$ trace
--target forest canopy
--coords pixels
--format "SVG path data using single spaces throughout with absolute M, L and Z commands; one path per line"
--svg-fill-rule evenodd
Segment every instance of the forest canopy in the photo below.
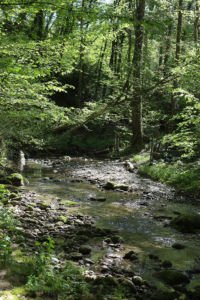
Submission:
M 125 0 L 104 1 L 88 0 L 50 0 L 1 0 L 0 5 L 0 97 L 1 104 L 0 115 L 0 135 L 2 143 L 7 147 L 24 148 L 28 153 L 34 149 L 50 149 L 66 152 L 70 149 L 76 151 L 94 152 L 100 149 L 116 147 L 116 139 L 119 148 L 123 150 L 128 147 L 137 152 L 153 139 L 162 143 L 162 152 L 167 152 L 182 159 L 195 159 L 199 157 L 200 130 L 199 113 L 200 109 L 199 94 L 200 79 L 199 38 L 199 0 L 175 0 L 171 1 Z M 84 134 L 94 137 L 83 147 Z M 98 142 L 99 136 L 103 136 L 102 143 Z

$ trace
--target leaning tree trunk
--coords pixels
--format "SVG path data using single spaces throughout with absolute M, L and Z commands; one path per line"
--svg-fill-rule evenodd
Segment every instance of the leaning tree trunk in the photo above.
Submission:
M 175 59 L 175 63 L 176 67 L 178 65 L 180 60 L 181 46 L 182 25 L 182 12 L 183 0 L 179 0 L 178 13 L 177 31 L 176 38 L 176 46 Z M 176 98 L 174 94 L 173 94 L 171 98 L 171 120 L 169 124 L 169 130 L 171 133 L 174 129 L 174 122 L 172 118 L 174 117 L 176 110 Z M 173 85 L 173 88 L 176 89 L 178 88 L 178 82 L 175 78 Z
M 136 14 L 135 37 L 134 51 L 133 62 L 133 84 L 134 90 L 131 101 L 132 119 L 132 146 L 135 151 L 140 151 L 143 146 L 143 142 L 142 119 L 142 104 L 141 81 L 141 73 L 142 53 L 143 39 L 144 31 L 143 24 L 145 8 L 145 0 L 136 0 Z

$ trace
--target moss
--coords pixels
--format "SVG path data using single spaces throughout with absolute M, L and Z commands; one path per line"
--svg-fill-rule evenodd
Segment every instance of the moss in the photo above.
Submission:
M 68 200 L 64 200 L 66 201 L 61 201 L 61 204 L 66 204 L 64 205 L 68 206 L 78 205 L 78 203 L 74 201 Z
M 1 296 L 1 298 L 2 300 L 7 299 L 14 300 L 18 300 L 22 297 L 20 296 L 26 296 L 25 290 L 26 289 L 21 287 L 19 288 L 8 291 L 6 291 L 1 294 L 0 294 Z
M 59 216 L 57 220 L 58 221 L 62 221 L 64 223 L 68 222 L 67 221 L 67 217 L 65 216 Z
M 24 178 L 21 174 L 17 173 L 13 173 L 8 177 L 8 181 L 9 179 L 11 183 L 15 186 L 20 186 L 24 185 L 25 180 L 24 179 Z

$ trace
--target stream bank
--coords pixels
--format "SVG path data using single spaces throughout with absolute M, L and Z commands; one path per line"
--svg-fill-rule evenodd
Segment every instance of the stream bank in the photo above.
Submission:
M 23 196 L 19 199 L 12 199 L 13 210 L 20 220 L 22 225 L 17 230 L 23 234 L 25 240 L 21 242 L 21 247 L 28 246 L 32 250 L 35 240 L 43 242 L 49 235 L 55 240 L 58 258 L 61 262 L 71 258 L 79 265 L 85 267 L 88 280 L 96 282 L 97 286 L 104 284 L 112 284 L 114 289 L 124 285 L 128 291 L 127 299 L 176 299 L 197 299 L 195 295 L 199 280 L 199 263 L 198 259 L 199 243 L 199 234 L 183 234 L 168 226 L 170 221 L 176 216 L 188 210 L 194 212 L 200 209 L 197 204 L 190 204 L 181 196 L 175 198 L 175 191 L 159 183 L 138 176 L 136 172 L 131 173 L 124 168 L 123 161 L 100 161 L 84 159 L 72 159 L 67 156 L 59 159 L 45 160 L 29 160 L 23 175 L 29 178 L 30 184 L 22 189 Z M 119 185 L 129 185 L 128 192 L 120 189 L 112 190 L 106 190 L 102 187 L 109 181 L 114 182 Z M 173 245 L 184 245 L 183 249 L 179 247 Z M 171 274 L 170 278 L 166 278 L 166 274 Z M 81 249 L 82 244 L 87 247 Z M 152 287 L 157 285 L 157 290 Z

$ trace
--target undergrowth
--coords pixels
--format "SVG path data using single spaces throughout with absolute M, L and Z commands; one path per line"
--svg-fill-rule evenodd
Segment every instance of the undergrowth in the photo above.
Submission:
M 177 162 L 172 164 L 168 164 L 163 162 L 159 162 L 157 163 L 152 165 L 146 164 L 141 165 L 139 168 L 139 173 L 142 175 L 147 175 L 154 179 L 173 186 L 184 191 L 200 192 L 200 164 L 196 163 L 186 164 L 181 163 L 183 162 Z

